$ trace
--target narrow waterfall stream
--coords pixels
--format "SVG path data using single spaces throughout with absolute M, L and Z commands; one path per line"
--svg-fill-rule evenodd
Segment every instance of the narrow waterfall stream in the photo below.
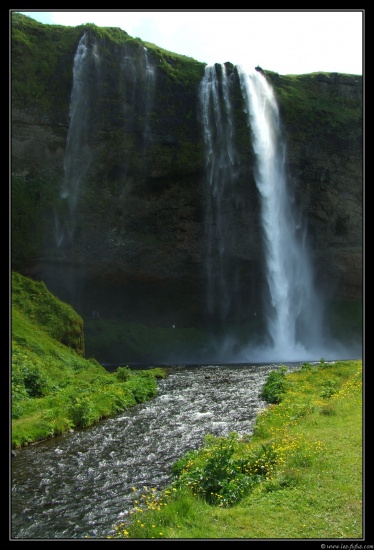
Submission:
M 257 414 L 267 405 L 258 397 L 270 371 L 278 365 L 234 365 L 221 366 L 172 367 L 164 380 L 160 381 L 158 395 L 147 403 L 139 405 L 114 418 L 104 421 L 89 429 L 82 430 L 17 451 L 12 460 L 12 514 L 11 539 L 79 539 L 85 536 L 104 538 L 113 532 L 113 526 L 127 518 L 134 502 L 134 487 L 141 492 L 145 487 L 162 489 L 171 482 L 171 465 L 188 450 L 200 448 L 203 444 L 205 435 L 209 433 L 219 436 L 226 436 L 232 432 L 251 435 Z M 288 368 L 294 369 L 299 366 L 291 363 Z
M 92 156 L 87 145 L 91 127 L 92 109 L 90 105 L 90 86 L 89 71 L 92 64 L 97 69 L 98 62 L 95 47 L 89 48 L 86 32 L 84 33 L 78 45 L 74 59 L 73 74 L 73 85 L 69 110 L 69 127 L 64 158 L 64 175 L 59 198 L 65 203 L 63 208 L 60 204 L 60 214 L 55 213 L 55 238 L 57 248 L 71 244 L 75 235 L 77 211 L 79 203 L 82 184 L 92 160 Z
M 230 310 L 237 307 L 237 299 L 238 289 L 235 283 L 235 278 L 228 268 L 227 257 L 230 252 L 232 239 L 237 237 L 232 232 L 230 221 L 227 213 L 226 202 L 231 201 L 237 178 L 234 168 L 236 153 L 234 148 L 232 110 L 230 98 L 230 84 L 225 65 L 206 66 L 204 77 L 200 84 L 199 94 L 205 151 L 207 190 L 206 233 L 207 242 L 206 275 L 207 289 L 206 293 L 208 314 L 220 322 L 225 321 Z

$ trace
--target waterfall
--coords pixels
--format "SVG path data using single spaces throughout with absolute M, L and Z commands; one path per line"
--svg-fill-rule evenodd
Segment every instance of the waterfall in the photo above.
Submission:
M 121 66 L 124 81 L 123 98 L 123 103 L 125 122 L 125 132 L 129 134 L 137 131 L 142 137 L 142 142 L 140 145 L 143 155 L 151 139 L 150 115 L 153 107 L 154 92 L 156 79 L 156 75 L 155 68 L 150 59 L 147 48 L 142 47 L 135 51 L 125 46 L 125 52 Z M 135 125 L 140 123 L 141 125 L 138 130 Z M 129 161 L 131 157 L 131 152 L 129 152 Z
M 230 85 L 225 65 L 206 66 L 204 76 L 200 85 L 200 96 L 201 114 L 205 145 L 205 159 L 208 183 L 207 194 L 206 232 L 207 238 L 207 305 L 209 316 L 221 323 L 225 320 L 232 305 L 232 300 L 235 293 L 228 270 L 227 256 L 230 251 L 229 246 L 230 230 L 228 217 L 225 210 L 225 201 L 232 196 L 232 188 L 235 178 L 234 166 L 235 162 L 235 154 L 233 140 L 233 125 L 231 104 L 229 92 Z
M 96 42 L 89 43 L 88 37 L 85 32 L 80 40 L 75 54 L 73 68 L 73 82 L 69 112 L 69 126 L 63 166 L 64 172 L 60 195 L 62 202 L 59 213 L 55 218 L 55 239 L 57 247 L 71 244 L 76 231 L 78 214 L 78 206 L 83 184 L 93 159 L 91 143 L 94 139 L 92 131 L 98 128 L 94 118 L 102 107 L 100 103 L 105 93 L 105 84 L 101 81 L 105 80 L 106 66 L 101 67 L 101 59 Z M 155 83 L 155 69 L 151 62 L 146 48 L 140 48 L 135 51 L 131 48 L 127 51 L 126 45 L 122 65 L 122 82 L 119 74 L 119 93 L 123 104 L 125 124 L 124 133 L 131 135 L 141 135 L 142 139 L 138 146 L 144 154 L 146 146 L 151 141 L 150 116 L 152 108 Z M 125 176 L 133 154 L 131 147 L 124 147 L 124 170 Z M 140 124 L 139 129 L 135 124 Z
M 76 212 L 82 183 L 91 162 L 91 154 L 89 145 L 90 131 L 91 104 L 90 100 L 92 84 L 89 73 L 92 60 L 97 64 L 99 59 L 95 43 L 91 50 L 89 46 L 86 33 L 85 32 L 80 40 L 75 54 L 73 68 L 73 84 L 69 112 L 69 125 L 64 160 L 64 175 L 60 195 L 65 204 L 59 216 L 55 216 L 56 227 L 55 236 L 57 246 L 70 243 L 74 236 L 76 225 Z
M 235 330 L 230 334 L 230 322 L 225 325 L 219 336 L 220 357 L 234 361 L 259 360 L 269 361 L 321 359 L 327 355 L 323 345 L 323 328 L 322 301 L 314 285 L 312 264 L 305 226 L 301 214 L 295 206 L 286 171 L 286 145 L 282 134 L 278 108 L 273 91 L 263 74 L 255 70 L 247 73 L 238 65 L 231 74 L 239 77 L 239 94 L 245 103 L 245 114 L 249 130 L 248 141 L 254 151 L 255 165 L 255 183 L 260 206 L 266 282 L 262 304 L 267 330 L 254 342 L 252 333 L 245 344 L 236 337 Z M 238 302 L 245 287 L 236 275 L 235 270 L 239 260 L 234 258 L 232 250 L 235 240 L 250 240 L 251 235 L 243 235 L 243 225 L 238 218 L 229 213 L 236 201 L 239 187 L 246 184 L 237 175 L 238 156 L 236 151 L 233 118 L 233 87 L 224 65 L 206 66 L 200 89 L 200 101 L 205 150 L 207 189 L 206 225 L 207 255 L 207 307 L 209 316 L 223 323 L 236 308 L 244 306 Z M 243 304 L 247 309 L 247 319 L 253 324 L 253 312 L 250 305 Z
M 145 94 L 144 105 L 145 117 L 143 133 L 144 143 L 146 144 L 150 141 L 151 137 L 150 116 L 151 111 L 153 106 L 153 102 L 155 83 L 155 68 L 151 62 L 149 58 L 148 50 L 144 46 L 143 51 L 143 68 L 142 72 L 144 83 Z
M 255 179 L 261 199 L 261 210 L 266 266 L 266 272 L 271 304 L 268 311 L 268 327 L 274 353 L 278 356 L 279 360 L 300 358 L 305 359 L 309 349 L 322 349 L 322 312 L 320 298 L 314 286 L 312 269 L 305 231 L 293 204 L 292 192 L 288 184 L 285 167 L 286 147 L 282 135 L 278 109 L 273 91 L 264 76 L 258 71 L 248 73 L 237 67 L 243 96 L 247 107 L 248 125 L 251 130 L 252 141 L 257 163 Z

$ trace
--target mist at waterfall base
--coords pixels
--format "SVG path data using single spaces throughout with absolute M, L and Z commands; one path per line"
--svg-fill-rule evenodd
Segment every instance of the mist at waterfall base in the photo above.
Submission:
M 206 192 L 205 235 L 207 246 L 205 273 L 205 290 L 202 297 L 202 317 L 206 338 L 203 344 L 178 347 L 178 337 L 184 329 L 177 323 L 169 324 L 169 350 L 156 350 L 150 361 L 167 364 L 181 364 L 293 362 L 358 358 L 361 354 L 361 342 L 341 343 L 330 337 L 324 321 L 324 299 L 316 288 L 306 226 L 300 212 L 295 209 L 285 167 L 286 152 L 277 105 L 271 88 L 261 71 L 249 71 L 236 67 L 245 108 L 243 115 L 247 120 L 248 136 L 254 151 L 256 168 L 255 179 L 260 206 L 260 221 L 264 270 L 261 275 L 264 280 L 262 297 L 256 296 L 256 309 L 249 305 L 240 323 L 235 323 L 236 311 L 246 307 L 242 291 L 249 286 L 231 251 L 232 242 L 245 240 L 239 223 L 228 214 L 227 201 L 241 200 L 235 194 L 238 172 L 238 156 L 235 148 L 233 112 L 231 94 L 233 73 L 228 77 L 225 65 L 206 66 L 199 93 L 202 129 L 205 143 L 206 165 Z M 64 163 L 65 175 L 61 191 L 61 199 L 67 202 L 66 214 L 63 218 L 56 216 L 56 243 L 67 255 L 73 242 L 80 190 L 91 160 L 85 153 L 90 127 L 90 113 L 95 108 L 86 99 L 90 97 L 87 67 L 94 67 L 99 79 L 100 58 L 95 44 L 89 46 L 84 34 L 79 44 L 74 62 L 69 128 Z M 147 91 L 143 117 L 145 138 L 151 135 L 149 118 L 155 74 L 144 47 L 141 64 L 131 63 L 131 56 L 125 57 L 124 69 L 134 72 L 133 98 L 127 98 L 128 105 L 135 101 L 136 70 L 142 72 L 143 88 Z M 73 267 L 70 280 L 65 282 L 75 296 L 85 293 L 85 280 L 77 278 Z M 131 306 L 145 312 L 147 307 L 135 301 Z M 82 314 L 78 299 L 71 299 L 72 305 Z M 131 363 L 125 353 L 117 361 Z M 159 302 L 161 319 L 163 306 L 161 297 Z M 111 299 L 119 303 L 120 293 Z M 125 296 L 122 307 L 130 300 Z M 99 357 L 102 363 L 106 363 L 106 357 Z

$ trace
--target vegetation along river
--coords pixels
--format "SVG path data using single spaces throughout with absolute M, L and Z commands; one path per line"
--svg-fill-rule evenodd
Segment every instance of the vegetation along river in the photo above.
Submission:
M 147 402 L 85 430 L 81 430 L 19 450 L 12 458 L 11 539 L 79 539 L 87 536 L 105 538 L 114 532 L 114 525 L 128 519 L 135 500 L 134 486 L 140 493 L 148 488 L 164 489 L 171 481 L 171 465 L 188 450 L 200 448 L 203 444 L 205 435 L 227 436 L 231 432 L 252 435 L 256 415 L 267 405 L 258 396 L 270 371 L 280 366 L 274 365 L 201 366 L 182 366 L 170 368 L 167 377 L 159 382 L 158 395 Z M 298 368 L 298 364 L 289 364 L 290 369 Z

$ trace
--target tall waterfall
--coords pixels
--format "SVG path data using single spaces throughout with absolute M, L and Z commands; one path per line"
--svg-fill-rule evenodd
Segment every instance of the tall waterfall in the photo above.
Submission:
M 305 228 L 300 213 L 296 211 L 285 168 L 286 148 L 282 134 L 277 104 L 272 89 L 263 75 L 259 71 L 246 72 L 239 66 L 234 68 L 238 76 L 249 130 L 248 138 L 254 151 L 256 167 L 255 180 L 261 208 L 261 219 L 266 281 L 263 302 L 267 328 L 260 341 L 252 342 L 250 336 L 245 347 L 241 343 L 239 352 L 237 343 L 230 334 L 229 341 L 221 339 L 222 353 L 225 358 L 229 357 L 231 345 L 231 360 L 304 360 L 324 357 L 322 303 L 314 286 L 313 273 Z M 207 207 L 207 269 L 208 307 L 210 314 L 224 319 L 232 305 L 234 297 L 240 295 L 235 275 L 230 267 L 234 262 L 229 256 L 228 245 L 230 237 L 229 219 L 225 211 L 237 193 L 235 164 L 237 160 L 234 143 L 230 82 L 224 65 L 206 66 L 200 89 L 201 110 L 206 150 L 206 161 L 208 196 Z M 245 239 L 249 237 L 236 230 L 235 237 Z M 253 313 L 248 310 L 248 320 Z
M 60 194 L 59 210 L 55 217 L 55 242 L 57 247 L 68 246 L 73 242 L 79 220 L 79 202 L 84 184 L 93 159 L 97 135 L 101 135 L 107 129 L 103 127 L 106 115 L 105 110 L 111 102 L 119 101 L 118 124 L 123 121 L 122 185 L 125 190 L 129 185 L 127 178 L 129 166 L 133 161 L 135 149 L 137 154 L 145 155 L 147 147 L 151 141 L 150 115 L 152 110 L 155 84 L 155 68 L 145 47 L 136 48 L 124 46 L 123 52 L 109 52 L 102 49 L 99 42 L 84 33 L 78 44 L 73 63 L 73 83 L 69 111 L 69 125 L 63 165 L 64 171 Z M 105 55 L 113 60 L 113 56 L 122 56 L 117 82 L 109 84 L 109 78 Z
M 282 135 L 278 109 L 273 91 L 264 76 L 256 70 L 250 74 L 237 67 L 243 95 L 247 106 L 248 124 L 251 129 L 253 145 L 257 160 L 256 183 L 261 199 L 262 221 L 266 263 L 266 271 L 271 303 L 268 312 L 268 326 L 273 348 L 280 360 L 305 358 L 309 349 L 321 349 L 322 339 L 322 313 L 320 299 L 314 286 L 312 267 L 304 229 L 293 206 L 292 193 L 288 185 L 285 167 L 286 149 Z
M 64 174 L 60 196 L 67 203 L 62 216 L 56 216 L 56 229 L 55 234 L 57 246 L 71 242 L 75 231 L 76 223 L 76 212 L 82 183 L 91 162 L 91 155 L 89 145 L 89 133 L 91 112 L 90 101 L 92 83 L 89 77 L 89 72 L 91 61 L 98 62 L 98 56 L 95 45 L 89 47 L 86 33 L 84 33 L 78 45 L 74 59 L 73 72 L 73 86 L 71 96 L 69 114 L 69 125 L 64 160 Z
M 233 125 L 231 104 L 229 92 L 229 80 L 225 65 L 207 66 L 200 87 L 200 99 L 205 145 L 205 155 L 208 185 L 207 194 L 207 260 L 206 264 L 207 274 L 207 304 L 209 315 L 215 318 L 219 324 L 224 321 L 232 305 L 234 294 L 233 281 L 229 274 L 229 268 L 226 260 L 229 249 L 230 227 L 224 211 L 225 207 L 225 200 L 229 200 L 235 178 L 234 166 L 235 162 L 235 153 L 233 141 Z M 220 74 L 217 74 L 217 66 Z

